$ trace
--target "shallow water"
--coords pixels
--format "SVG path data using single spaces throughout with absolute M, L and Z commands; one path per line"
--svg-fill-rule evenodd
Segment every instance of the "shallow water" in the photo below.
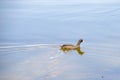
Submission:
M 0 19 L 0 59 L 0 80 L 58 80 L 116 80 L 120 79 L 120 40 L 120 17 L 120 3 L 86 3 L 62 1 L 56 2 L 58 1 L 43 1 L 33 0 L 35 1 L 20 0 L 14 1 L 16 0 L 5 0 L 0 2 L 0 14 L 1 12 Z M 60 45 L 66 43 L 70 43 L 75 44 L 81 38 L 85 39 L 81 46 L 81 50 L 85 53 L 82 55 L 78 54 L 77 51 L 70 51 L 65 53 L 60 50 Z

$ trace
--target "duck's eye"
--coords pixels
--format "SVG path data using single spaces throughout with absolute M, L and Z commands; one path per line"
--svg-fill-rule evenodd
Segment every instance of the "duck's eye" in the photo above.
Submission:
M 79 40 L 82 42 L 83 42 L 83 39 Z

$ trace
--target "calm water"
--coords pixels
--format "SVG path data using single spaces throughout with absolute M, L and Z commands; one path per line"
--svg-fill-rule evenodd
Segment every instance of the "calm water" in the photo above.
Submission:
M 0 61 L 0 80 L 119 80 L 120 78 L 120 3 L 83 3 L 77 2 L 49 1 L 29 0 L 31 1 L 25 0 L 1 0 L 0 3 Z M 60 50 L 60 45 L 66 43 L 71 43 L 75 45 L 79 38 L 84 38 L 84 43 L 81 44 L 81 51 L 85 52 L 82 56 L 75 51 L 70 51 L 66 53 Z

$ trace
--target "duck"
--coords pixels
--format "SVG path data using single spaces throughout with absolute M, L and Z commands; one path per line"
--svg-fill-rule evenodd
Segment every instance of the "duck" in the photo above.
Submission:
M 76 45 L 68 44 L 64 44 L 61 46 L 61 50 L 65 51 L 68 50 L 75 50 L 81 47 L 80 46 L 80 45 L 83 41 L 83 39 L 79 39 Z

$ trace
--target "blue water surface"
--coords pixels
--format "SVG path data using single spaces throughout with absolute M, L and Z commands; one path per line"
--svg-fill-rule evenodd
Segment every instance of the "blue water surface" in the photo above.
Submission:
M 0 61 L 0 80 L 119 80 L 120 78 L 120 39 L 120 3 L 82 3 L 78 1 L 57 1 L 53 0 L 49 1 L 35 0 L 1 0 L 0 3 Z M 60 50 L 60 45 L 67 43 L 75 44 L 81 38 L 85 41 L 81 45 L 81 51 L 85 52 L 82 56 L 75 51 L 70 51 L 66 53 Z

